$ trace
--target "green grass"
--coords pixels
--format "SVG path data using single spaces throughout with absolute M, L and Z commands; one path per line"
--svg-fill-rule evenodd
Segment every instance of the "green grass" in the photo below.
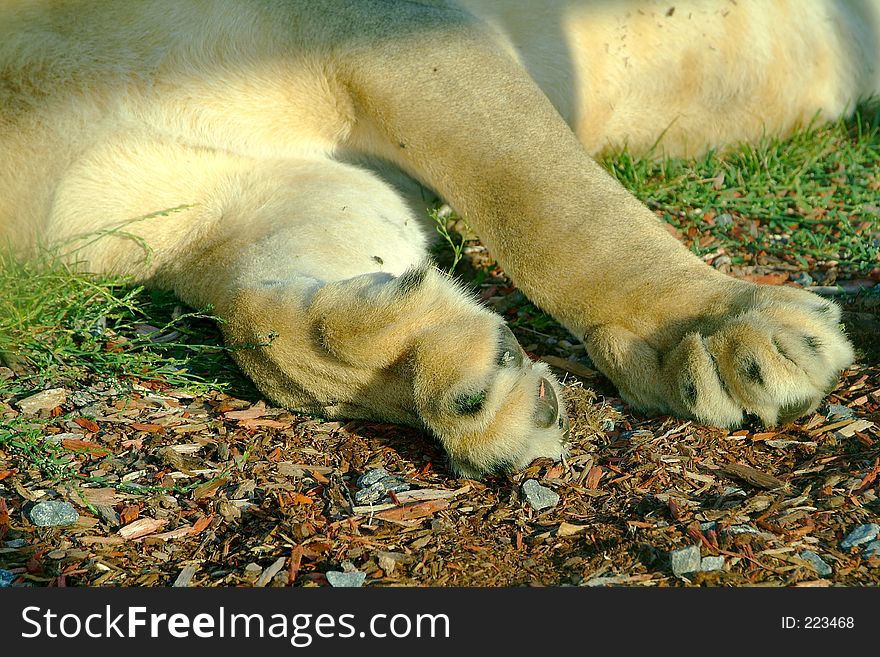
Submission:
M 692 249 L 700 255 L 723 247 L 732 254 L 733 264 L 743 264 L 762 252 L 808 269 L 824 261 L 837 261 L 841 269 L 853 275 L 865 274 L 880 264 L 880 140 L 878 107 L 863 107 L 852 119 L 831 124 L 810 126 L 785 140 L 767 138 L 757 144 L 741 146 L 722 154 L 712 152 L 695 159 L 669 158 L 657 161 L 634 158 L 624 151 L 608 156 L 602 163 L 619 181 L 676 228 L 692 239 Z
M 147 290 L 124 279 L 79 272 L 50 256 L 26 262 L 5 254 L 0 256 L 0 358 L 17 373 L 17 377 L 0 380 L 0 395 L 7 397 L 56 385 L 74 385 L 95 379 L 123 386 L 128 382 L 155 382 L 197 393 L 229 384 L 229 376 L 218 366 L 218 357 L 226 358 L 209 314 L 184 311 L 170 294 Z
M 97 383 L 125 395 L 134 385 L 172 388 L 198 395 L 209 390 L 252 391 L 220 344 L 220 335 L 210 314 L 184 311 L 172 295 L 143 288 L 124 279 L 79 272 L 50 255 L 26 262 L 5 253 L 0 255 L 0 364 L 8 369 L 0 373 L 0 401 L 9 402 L 55 386 L 79 391 Z M 76 476 L 71 452 L 46 439 L 45 427 L 66 418 L 0 416 L 0 467 L 4 451 L 17 462 L 31 464 L 52 480 Z

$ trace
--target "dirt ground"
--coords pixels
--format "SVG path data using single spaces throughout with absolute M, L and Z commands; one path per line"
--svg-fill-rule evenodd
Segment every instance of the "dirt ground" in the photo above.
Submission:
M 531 356 L 548 360 L 565 380 L 572 423 L 572 447 L 565 462 L 538 461 L 522 472 L 475 481 L 454 478 L 439 447 L 431 438 L 410 428 L 362 422 L 326 422 L 276 408 L 253 396 L 242 398 L 217 392 L 202 397 L 133 380 L 125 390 L 100 381 L 60 392 L 64 401 L 36 413 L 52 419 L 44 439 L 60 442 L 81 479 L 53 480 L 11 453 L 0 453 L 0 572 L 12 586 L 319 586 L 349 582 L 369 586 L 536 586 L 561 585 L 692 586 L 819 586 L 880 584 L 880 558 L 870 556 L 865 543 L 846 549 L 840 542 L 854 529 L 880 518 L 880 356 L 877 339 L 880 317 L 876 294 L 845 297 L 846 323 L 861 356 L 817 414 L 770 431 L 754 426 L 730 432 L 668 417 L 646 417 L 630 412 L 608 381 L 592 369 L 581 347 L 557 325 L 534 320 L 538 313 L 496 271 L 480 284 L 484 300 L 504 314 Z M 36 506 L 48 500 L 67 502 L 79 513 L 73 525 L 37 527 L 32 515 Z M 542 487 L 550 507 L 535 510 L 522 485 L 532 480 Z M 0 401 L 0 416 L 10 420 L 23 412 L 18 398 Z M 388 474 L 377 497 L 360 478 L 366 473 L 381 477 L 380 467 Z M 758 279 L 785 271 L 772 265 L 732 273 Z

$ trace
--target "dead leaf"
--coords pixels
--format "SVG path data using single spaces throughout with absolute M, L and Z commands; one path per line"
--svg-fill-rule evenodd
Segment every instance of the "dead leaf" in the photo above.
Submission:
M 151 423 L 146 423 L 132 422 L 129 426 L 134 429 L 138 431 L 142 431 L 152 433 L 164 433 L 164 427 L 160 425 Z
M 73 422 L 83 428 L 92 433 L 97 433 L 100 429 L 99 425 L 95 422 L 87 418 L 83 417 L 78 417 L 73 419 Z
M 140 509 L 138 505 L 131 505 L 125 507 L 120 513 L 120 521 L 123 525 L 127 525 L 134 521 L 139 517 L 139 513 Z
M 193 499 L 194 501 L 215 495 L 218 490 L 227 482 L 227 478 L 221 478 L 209 481 L 197 487 L 193 491 Z
M 66 438 L 61 441 L 63 447 L 72 451 L 92 454 L 98 456 L 108 455 L 112 452 L 105 447 L 95 443 L 79 439 L 70 438 Z

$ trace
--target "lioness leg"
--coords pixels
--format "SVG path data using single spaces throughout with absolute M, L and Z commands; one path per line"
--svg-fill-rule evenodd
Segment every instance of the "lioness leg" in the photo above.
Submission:
M 446 276 L 427 264 L 426 235 L 420 220 L 391 186 L 363 169 L 323 159 L 262 162 L 170 144 L 130 142 L 121 137 L 92 155 L 62 189 L 58 206 L 103 219 L 97 230 L 107 235 L 78 253 L 92 265 L 149 278 L 197 307 L 211 305 L 224 321 L 221 328 L 237 362 L 269 398 L 288 407 L 338 418 L 367 418 L 426 427 L 440 439 L 459 474 L 474 476 L 491 470 L 522 467 L 538 456 L 560 457 L 568 425 L 558 385 L 546 365 L 529 361 L 500 317 L 483 307 Z M 127 223 L 123 219 L 184 202 L 187 207 L 180 212 Z M 119 196 L 93 194 L 91 184 L 103 184 L 114 175 L 127 187 L 112 188 Z M 144 246 L 155 252 L 154 258 L 135 257 Z M 159 248 L 171 238 L 174 250 Z
M 320 185 L 333 189 L 332 203 L 317 205 L 311 189 L 294 191 L 297 181 L 278 180 L 277 195 L 285 201 L 268 216 L 226 217 L 264 232 L 253 247 L 223 244 L 209 259 L 228 261 L 238 273 L 229 291 L 209 287 L 208 293 L 225 295 L 217 301 L 226 320 L 223 331 L 238 363 L 270 398 L 291 408 L 313 411 L 326 417 L 369 418 L 427 427 L 443 443 L 457 472 L 471 476 L 499 469 L 523 467 L 539 456 L 560 457 L 567 428 L 558 385 L 545 365 L 527 360 L 501 317 L 482 307 L 443 274 L 424 263 L 423 239 L 407 239 L 405 227 L 418 221 L 395 200 L 384 184 L 349 167 L 328 164 L 325 178 L 312 162 L 308 168 L 309 187 Z M 344 250 L 343 258 L 326 252 L 318 258 L 318 268 L 296 262 L 327 250 Z M 379 200 L 373 208 L 359 201 L 366 195 Z M 404 272 L 398 271 L 406 254 L 414 260 Z M 304 224 L 319 222 L 323 230 L 311 233 Z M 327 245 L 330 234 L 341 236 Z
M 384 27 L 379 38 L 367 39 L 341 29 L 337 36 L 336 71 L 351 95 L 357 118 L 349 141 L 357 147 L 388 157 L 434 188 L 467 218 L 521 289 L 586 342 L 590 355 L 637 408 L 672 412 L 725 426 L 737 423 L 751 412 L 770 425 L 813 409 L 852 358 L 852 349 L 837 326 L 838 310 L 831 304 L 803 291 L 758 286 L 728 278 L 701 262 L 664 231 L 656 217 L 591 160 L 545 96 L 518 65 L 493 42 L 491 32 L 462 12 L 404 3 L 389 3 Z M 371 2 L 372 21 L 384 11 Z

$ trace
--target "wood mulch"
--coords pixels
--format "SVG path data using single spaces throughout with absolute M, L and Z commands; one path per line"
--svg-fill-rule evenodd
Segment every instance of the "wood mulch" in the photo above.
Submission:
M 483 285 L 484 299 L 505 314 L 531 356 L 547 360 L 565 380 L 572 423 L 572 448 L 564 462 L 537 461 L 523 472 L 476 481 L 454 478 L 436 441 L 410 428 L 365 422 L 329 422 L 294 414 L 256 399 L 239 399 L 220 392 L 198 397 L 176 390 L 135 382 L 125 391 L 99 381 L 64 394 L 64 403 L 41 411 L 46 439 L 59 442 L 78 478 L 55 481 L 11 451 L 0 453 L 0 573 L 19 586 L 326 586 L 328 571 L 364 573 L 364 586 L 537 586 L 560 585 L 687 586 L 825 586 L 880 585 L 880 559 L 868 555 L 863 544 L 845 550 L 840 542 L 852 529 L 880 519 L 880 364 L 877 303 L 859 296 L 848 301 L 846 321 L 861 356 L 816 414 L 770 431 L 753 425 L 731 432 L 673 418 L 633 415 L 566 332 L 554 325 L 535 330 L 534 309 L 515 294 L 497 271 Z M 43 500 L 67 501 L 80 515 L 75 525 L 36 527 L 30 509 Z M 400 485 L 383 499 L 359 504 L 359 477 L 381 467 Z M 671 553 L 694 545 L 715 569 L 673 573 Z M 531 478 L 560 496 L 555 506 L 536 512 L 525 498 L 521 485 Z M 0 400 L 0 416 L 8 421 L 20 414 L 18 399 Z

